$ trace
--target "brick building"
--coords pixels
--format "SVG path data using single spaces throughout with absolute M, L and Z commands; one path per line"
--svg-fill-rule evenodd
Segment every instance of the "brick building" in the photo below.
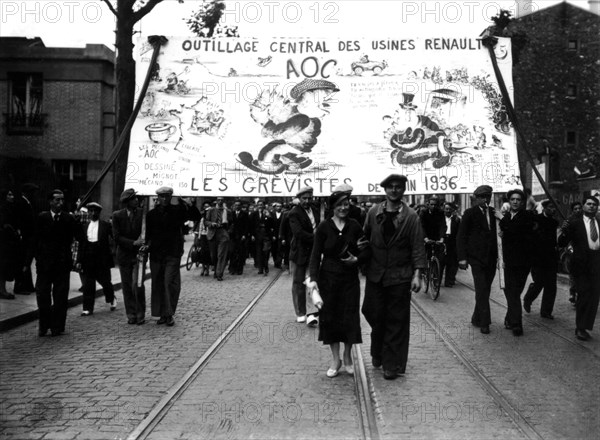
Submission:
M 84 48 L 47 48 L 40 38 L 0 37 L 0 106 L 2 117 L 0 132 L 0 186 L 10 186 L 18 189 L 23 182 L 35 182 L 42 188 L 37 201 L 44 209 L 46 205 L 44 198 L 48 190 L 57 187 L 65 191 L 70 208 L 79 195 L 86 193 L 96 179 L 114 143 L 114 107 L 115 79 L 114 75 L 115 53 L 103 45 L 89 44 Z M 110 211 L 113 207 L 113 175 L 111 171 L 93 197 Z
M 508 29 L 513 39 L 513 50 L 520 39 L 524 44 L 520 51 L 517 47 L 513 64 L 515 107 L 523 133 L 533 156 L 546 164 L 546 178 L 553 196 L 563 205 L 568 205 L 571 201 L 580 199 L 582 193 L 600 188 L 600 17 L 594 10 L 598 2 L 590 2 L 591 10 L 583 9 L 565 2 L 518 18 L 511 23 Z M 519 147 L 521 172 L 525 186 L 531 187 L 532 170 Z M 536 199 L 547 198 L 541 194 Z

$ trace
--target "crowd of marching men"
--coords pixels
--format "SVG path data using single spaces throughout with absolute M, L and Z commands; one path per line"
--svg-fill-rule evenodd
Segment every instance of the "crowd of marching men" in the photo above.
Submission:
M 218 197 L 197 207 L 194 199 L 173 198 L 173 190 L 167 187 L 159 188 L 154 199 L 141 197 L 132 189 L 126 189 L 120 197 L 121 209 L 102 219 L 102 206 L 95 202 L 86 203 L 70 215 L 65 208 L 65 196 L 61 190 L 53 190 L 48 196 L 49 209 L 36 215 L 31 203 L 33 193 L 39 189 L 35 184 L 24 184 L 19 194 L 4 189 L 0 196 L 0 299 L 15 299 L 14 294 L 36 294 L 40 313 L 39 335 L 61 335 L 64 329 L 71 271 L 80 271 L 83 296 L 82 316 L 94 315 L 96 281 L 102 286 L 107 307 L 114 311 L 118 307 L 109 270 L 117 264 L 122 280 L 124 306 L 128 324 L 143 325 L 146 321 L 146 296 L 142 279 L 148 265 L 152 279 L 151 314 L 158 317 L 157 324 L 173 325 L 180 289 L 180 268 L 184 236 L 192 231 L 195 235 L 193 261 L 202 266 L 201 275 L 214 277 L 217 281 L 244 273 L 248 257 L 253 259 L 255 273 L 266 276 L 271 268 L 294 271 L 299 265 L 289 259 L 295 237 L 289 218 L 295 208 L 307 214 L 313 234 L 321 221 L 335 217 L 334 200 L 312 198 L 312 188 L 303 188 L 290 203 L 257 201 L 247 202 L 239 199 Z M 549 199 L 537 204 L 519 188 L 508 192 L 500 209 L 491 206 L 493 188 L 483 185 L 476 189 L 472 197 L 473 205 L 461 214 L 454 203 L 431 195 L 425 205 L 405 206 L 419 217 L 424 248 L 430 242 L 444 243 L 444 251 L 439 256 L 443 267 L 445 289 L 455 286 L 457 270 L 471 268 L 475 287 L 475 307 L 471 321 L 484 335 L 490 332 L 489 294 L 500 258 L 508 309 L 502 325 L 516 336 L 523 335 L 522 312 L 530 313 L 535 300 L 542 293 L 540 317 L 551 320 L 556 296 L 559 246 L 572 248 L 570 287 L 570 300 L 576 308 L 576 337 L 581 340 L 589 339 L 597 311 L 600 267 L 597 212 L 599 200 L 593 196 L 583 197 L 582 202 L 572 204 L 568 220 L 559 221 L 556 207 Z M 359 203 L 347 187 L 333 192 L 346 195 L 342 217 L 352 219 L 364 229 L 368 212 L 389 201 Z M 297 321 L 317 327 L 319 312 L 307 313 L 305 305 L 298 302 L 310 269 L 308 260 L 300 264 L 303 274 L 294 278 L 293 297 Z M 36 284 L 32 280 L 31 265 L 36 260 Z M 7 292 L 6 283 L 14 280 L 14 293 Z M 144 200 L 154 205 L 143 211 Z M 534 280 L 525 291 L 529 274 Z M 303 202 L 302 196 L 308 193 L 311 197 Z

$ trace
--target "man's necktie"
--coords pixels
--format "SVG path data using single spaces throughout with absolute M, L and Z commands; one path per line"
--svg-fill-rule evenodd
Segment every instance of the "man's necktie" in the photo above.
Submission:
M 57 222 L 59 221 L 60 215 L 61 214 L 55 214 L 54 217 L 54 221 Z
M 592 218 L 590 222 L 590 238 L 592 242 L 596 242 L 598 239 L 598 232 L 595 219 Z

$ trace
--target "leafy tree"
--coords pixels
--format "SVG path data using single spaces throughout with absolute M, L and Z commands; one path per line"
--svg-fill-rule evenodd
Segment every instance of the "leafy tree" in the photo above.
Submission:
M 237 26 L 224 25 L 220 23 L 225 8 L 225 4 L 223 0 L 203 0 L 198 10 L 192 13 L 191 18 L 184 19 L 190 30 L 199 37 L 206 38 L 211 38 L 216 34 L 217 36 L 238 37 Z

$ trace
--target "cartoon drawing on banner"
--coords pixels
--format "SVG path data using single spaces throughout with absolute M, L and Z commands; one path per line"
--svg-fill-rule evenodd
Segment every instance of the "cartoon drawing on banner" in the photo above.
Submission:
M 366 71 L 372 71 L 374 75 L 378 75 L 389 66 L 386 60 L 381 61 L 370 61 L 367 55 L 363 55 L 359 60 L 351 64 L 351 69 L 353 73 L 360 76 Z
M 250 112 L 252 119 L 263 127 L 262 132 L 263 136 L 273 139 L 260 150 L 255 160 L 251 152 L 243 151 L 238 154 L 238 161 L 251 170 L 265 174 L 279 174 L 285 171 L 295 171 L 304 169 L 311 165 L 312 159 L 305 153 L 310 153 L 317 142 L 317 138 L 321 132 L 321 119 L 329 113 L 330 102 L 334 93 L 340 91 L 331 81 L 310 79 L 307 78 L 294 86 L 290 92 L 291 100 L 280 94 L 274 89 L 273 92 L 265 91 L 250 105 Z
M 443 87 L 432 90 L 426 94 L 425 107 L 421 113 L 417 105 L 413 104 L 414 94 L 402 93 L 403 100 L 392 116 L 384 114 L 384 138 L 393 149 L 390 155 L 392 163 L 399 166 L 423 163 L 430 160 L 433 167 L 437 169 L 450 165 L 457 156 L 463 155 L 473 162 L 473 150 L 484 150 L 488 144 L 484 127 L 475 124 L 469 127 L 464 124 L 467 104 L 467 96 L 461 93 L 459 85 L 470 85 L 481 92 L 488 105 L 489 117 L 495 122 L 494 127 L 499 135 L 509 133 L 511 126 L 501 96 L 485 78 L 475 77 L 470 81 L 465 67 L 446 72 L 444 82 L 439 65 L 432 68 L 426 67 L 423 72 L 423 78 Z M 493 141 L 489 147 L 503 150 L 502 139 L 495 134 L 491 133 Z M 414 78 L 417 73 L 410 73 Z

